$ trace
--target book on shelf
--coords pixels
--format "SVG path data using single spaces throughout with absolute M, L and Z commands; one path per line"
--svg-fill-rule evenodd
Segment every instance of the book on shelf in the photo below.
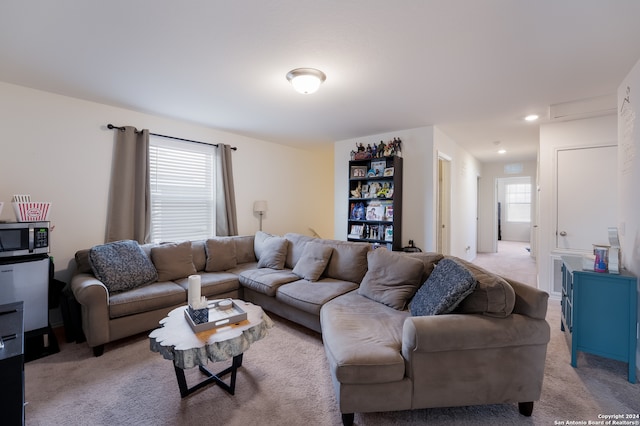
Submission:
M 348 237 L 351 238 L 362 238 L 363 229 L 364 225 L 357 225 L 353 224 L 355 225 L 351 225 L 351 228 Z

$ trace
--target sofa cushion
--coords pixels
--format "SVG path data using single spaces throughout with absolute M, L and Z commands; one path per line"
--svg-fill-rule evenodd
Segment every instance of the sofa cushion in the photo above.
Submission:
M 151 259 L 158 273 L 158 281 L 168 281 L 189 276 L 196 273 L 196 269 L 192 261 L 191 242 L 186 241 L 181 243 L 167 243 L 156 246 L 151 249 Z
M 250 263 L 257 261 L 255 254 L 254 243 L 254 235 L 247 235 L 245 236 L 234 236 L 233 239 L 236 245 L 236 258 L 237 264 Z
M 298 280 L 300 280 L 298 276 L 294 274 L 289 270 L 277 270 L 266 268 L 254 269 L 252 268 L 244 270 L 239 273 L 239 280 L 242 285 L 255 291 L 272 297 L 275 296 L 277 290 L 281 285 Z
M 223 271 L 234 268 L 237 264 L 236 251 L 236 244 L 232 237 L 218 237 L 206 239 L 205 250 L 207 258 L 205 268 L 205 272 L 216 272 Z
M 316 238 L 301 234 L 295 233 L 288 233 L 283 236 L 289 241 L 287 253 L 287 257 L 285 263 L 286 268 L 293 269 L 299 260 L 302 256 L 305 247 L 308 242 L 313 241 L 318 239 Z
M 459 263 L 449 257 L 439 262 L 432 273 L 416 293 L 411 303 L 410 309 L 413 316 L 436 315 L 450 312 L 466 297 L 475 289 L 476 281 L 471 272 Z
M 110 318 L 116 318 L 156 310 L 186 303 L 186 293 L 183 288 L 171 281 L 160 281 L 148 285 L 144 285 L 127 291 L 109 295 L 109 314 Z
M 283 285 L 278 288 L 275 295 L 277 300 L 285 304 L 315 315 L 319 315 L 321 307 L 329 301 L 335 298 L 351 291 L 359 287 L 354 282 L 338 280 L 331 278 L 324 278 L 318 282 L 311 282 L 303 279 L 291 282 Z
M 238 290 L 240 286 L 238 276 L 229 272 L 203 272 L 199 274 L 201 278 L 201 295 L 208 298 L 214 298 L 220 295 Z M 188 277 L 187 277 L 174 281 L 188 294 Z
M 335 249 L 324 273 L 326 277 L 334 278 L 340 280 L 350 281 L 356 283 L 360 283 L 367 272 L 367 255 L 371 250 L 371 245 L 363 242 L 348 242 L 335 240 L 317 239 L 318 243 L 329 245 Z
M 460 259 L 456 259 L 459 263 L 467 268 L 473 275 L 477 283 L 474 291 L 461 301 L 454 311 L 456 313 L 476 313 L 488 316 L 504 318 L 510 315 L 514 309 L 516 296 L 513 287 L 503 278 L 467 261 Z
M 405 253 L 405 256 L 415 258 L 422 261 L 424 266 L 422 277 L 420 281 L 422 284 L 426 281 L 438 262 L 444 258 L 443 254 L 432 252 L 412 252 L 408 253 Z
M 79 273 L 87 273 L 92 274 L 93 272 L 90 261 L 89 256 L 90 249 L 83 249 L 75 252 L 76 271 Z
M 284 268 L 286 258 L 288 242 L 287 240 L 281 237 L 270 237 L 265 240 L 262 246 L 262 251 L 258 263 L 258 268 L 269 268 L 279 270 Z
M 197 271 L 204 271 L 206 264 L 206 255 L 205 248 L 206 240 L 195 240 L 190 243 L 191 245 L 192 261 Z
M 399 311 L 360 295 L 356 290 L 327 302 L 322 308 L 320 315 L 323 341 L 328 360 L 337 380 L 344 384 L 368 384 L 398 382 L 405 378 L 405 360 L 401 354 L 403 323 L 409 315 L 408 311 Z
M 315 243 L 311 241 L 305 244 L 304 250 L 302 255 L 294 267 L 292 272 L 300 277 L 309 281 L 318 281 L 326 267 L 330 259 L 333 249 L 331 246 Z
M 389 251 L 385 248 L 378 248 L 368 253 L 368 270 L 362 281 L 358 293 L 363 296 L 396 309 L 402 310 L 406 308 L 408 302 L 418 289 L 424 268 L 423 262 L 413 257 L 407 256 L 403 253 L 396 253 Z
M 151 260 L 145 253 L 137 242 L 130 240 L 122 240 L 92 247 L 89 253 L 89 258 L 94 275 L 105 285 L 110 292 L 115 292 L 129 290 L 138 286 L 156 281 L 158 277 L 157 272 Z

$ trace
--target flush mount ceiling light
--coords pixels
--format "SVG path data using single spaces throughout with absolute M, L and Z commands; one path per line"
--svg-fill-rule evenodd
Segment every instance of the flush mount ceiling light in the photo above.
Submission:
M 532 114 L 525 117 L 525 120 L 530 122 L 535 121 L 539 118 L 539 116 L 535 114 Z
M 286 78 L 292 85 L 296 91 L 302 94 L 310 94 L 316 92 L 321 84 L 326 80 L 326 76 L 322 71 L 311 68 L 298 68 L 287 73 Z

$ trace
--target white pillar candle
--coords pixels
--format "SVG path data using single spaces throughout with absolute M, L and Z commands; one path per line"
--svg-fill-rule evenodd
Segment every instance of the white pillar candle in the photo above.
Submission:
M 201 298 L 201 279 L 200 275 L 190 275 L 188 278 L 188 303 L 193 307 L 198 306 L 200 302 Z

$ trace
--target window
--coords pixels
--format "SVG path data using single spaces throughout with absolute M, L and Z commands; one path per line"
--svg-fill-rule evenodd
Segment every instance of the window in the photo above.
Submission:
M 518 222 L 527 223 L 531 221 L 531 183 L 507 183 L 505 186 L 506 220 L 509 222 Z
M 151 202 L 151 241 L 155 243 L 162 242 L 204 239 L 213 236 L 215 232 L 214 174 L 215 154 L 215 147 L 171 140 L 151 136 L 149 149 Z

